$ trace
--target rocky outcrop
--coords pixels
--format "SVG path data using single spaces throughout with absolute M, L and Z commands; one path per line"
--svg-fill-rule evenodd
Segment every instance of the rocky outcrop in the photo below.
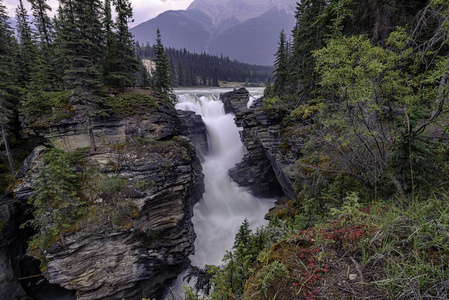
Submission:
M 191 221 L 193 205 L 201 198 L 204 188 L 201 166 L 194 149 L 185 137 L 179 136 L 180 122 L 175 109 L 161 101 L 156 111 L 138 116 L 98 118 L 87 116 L 86 111 L 78 110 L 73 116 L 47 128 L 26 128 L 26 134 L 50 140 L 59 148 L 67 151 L 89 149 L 80 152 L 87 165 L 96 167 L 104 177 L 126 179 L 122 201 L 127 201 L 138 210 L 126 225 L 103 228 L 95 224 L 96 220 L 82 219 L 63 236 L 63 241 L 53 242 L 44 252 L 45 265 L 42 270 L 45 277 L 49 282 L 77 292 L 76 299 L 135 299 L 159 297 L 163 283 L 178 274 L 189 265 L 188 256 L 194 252 L 193 246 L 195 235 Z M 44 149 L 36 149 L 21 170 L 22 177 L 14 188 L 15 199 L 26 203 L 32 191 L 33 178 Z M 106 210 L 110 200 L 99 198 L 89 204 L 89 210 L 100 208 Z M 105 222 L 109 222 L 105 214 Z
M 201 116 L 192 111 L 187 111 L 177 110 L 180 120 L 180 128 L 182 135 L 188 137 L 194 146 L 200 159 L 203 160 L 204 155 L 207 155 L 209 150 L 207 136 L 207 129 L 203 121 Z
M 296 168 L 296 160 L 293 155 L 283 153 L 282 148 L 283 144 L 287 143 L 289 148 L 289 153 L 300 153 L 303 146 L 303 141 L 301 137 L 293 133 L 287 141 L 281 134 L 281 130 L 285 130 L 282 124 L 284 113 L 279 111 L 274 110 L 269 112 L 261 109 L 262 105 L 261 101 L 257 100 L 250 108 L 247 108 L 247 103 L 249 99 L 249 94 L 247 90 L 242 88 L 228 93 L 222 94 L 221 98 L 225 105 L 227 111 L 235 113 L 235 119 L 237 126 L 244 128 L 240 133 L 243 144 L 247 150 L 242 161 L 234 168 L 230 170 L 230 175 L 239 185 L 250 187 L 254 194 L 265 196 L 272 196 L 279 193 L 279 187 L 284 194 L 291 198 L 295 198 L 295 182 L 296 178 L 293 175 Z

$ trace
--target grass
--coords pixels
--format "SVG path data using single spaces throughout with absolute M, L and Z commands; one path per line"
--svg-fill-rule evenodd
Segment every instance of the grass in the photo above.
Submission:
M 362 209 L 357 205 L 356 199 L 353 194 L 345 201 L 340 210 L 333 211 L 336 219 L 315 226 L 291 235 L 260 254 L 262 258 L 258 260 L 254 267 L 254 272 L 247 282 L 245 292 L 245 299 L 323 299 L 363 299 L 369 296 L 378 299 L 447 299 L 449 295 L 449 211 L 446 204 L 448 199 L 443 196 L 430 198 L 424 201 L 416 200 L 405 200 L 386 203 L 375 203 Z M 280 262 L 289 271 L 289 278 L 266 271 L 273 262 Z M 261 284 L 260 278 L 266 278 L 268 273 L 271 282 L 278 283 L 272 286 Z
M 104 101 L 105 108 L 107 106 L 107 111 L 118 117 L 125 117 L 137 115 L 142 115 L 147 113 L 151 113 L 158 109 L 159 107 L 155 98 L 149 95 L 143 93 L 137 92 L 129 92 L 121 94 L 114 97 L 106 97 Z

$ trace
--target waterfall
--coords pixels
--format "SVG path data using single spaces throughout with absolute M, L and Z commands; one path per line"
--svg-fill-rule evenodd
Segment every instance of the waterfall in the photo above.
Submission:
M 205 191 L 202 202 L 195 204 L 192 220 L 197 237 L 195 243 L 195 254 L 190 257 L 193 266 L 203 267 L 207 264 L 220 265 L 226 250 L 231 250 L 234 241 L 234 237 L 246 217 L 250 223 L 252 229 L 268 223 L 263 217 L 274 204 L 274 199 L 263 199 L 255 197 L 232 181 L 228 174 L 228 170 L 241 160 L 245 151 L 239 136 L 239 129 L 235 124 L 233 114 L 225 114 L 223 102 L 219 101 L 219 93 L 230 91 L 219 89 L 206 89 L 202 90 L 176 90 L 178 102 L 176 108 L 180 110 L 189 110 L 201 115 L 208 132 L 209 151 L 202 165 L 205 178 Z M 249 89 L 252 95 L 262 94 L 262 89 Z

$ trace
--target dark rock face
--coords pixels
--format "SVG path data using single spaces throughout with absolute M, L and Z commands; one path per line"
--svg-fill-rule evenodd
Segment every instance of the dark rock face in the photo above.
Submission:
M 84 112 L 77 112 L 75 116 L 47 129 L 27 129 L 28 134 L 52 140 L 57 147 L 67 151 L 90 146 L 94 143 L 96 149 L 89 151 L 86 158 L 89 164 L 95 164 L 107 175 L 120 177 L 127 180 L 126 199 L 131 200 L 138 209 L 138 214 L 129 226 L 108 230 L 99 234 L 89 234 L 87 230 L 82 229 L 64 234 L 64 243 L 57 242 L 51 245 L 45 252 L 48 267 L 43 274 L 50 283 L 59 285 L 68 290 L 76 291 L 76 299 L 137 299 L 159 297 L 164 282 L 176 276 L 189 265 L 188 256 L 194 252 L 194 244 L 195 235 L 191 221 L 193 205 L 200 199 L 204 191 L 203 175 L 200 163 L 193 148 L 184 136 L 177 137 L 180 133 L 180 122 L 175 110 L 168 105 L 159 104 L 160 108 L 156 112 L 139 117 L 117 118 L 94 118 L 88 121 Z M 37 164 L 41 160 L 44 147 L 40 145 L 32 154 L 20 170 L 22 177 L 14 188 L 15 199 L 25 204 L 32 192 L 33 184 L 33 176 L 37 171 Z M 106 205 L 99 198 L 95 205 Z M 151 142 L 140 144 L 142 140 Z
M 197 151 L 197 155 L 202 159 L 204 155 L 207 155 L 209 150 L 207 136 L 207 129 L 203 121 L 201 116 L 191 111 L 185 111 L 177 110 L 180 120 L 180 128 L 182 135 L 183 135 L 189 138 L 191 142 L 195 147 Z
M 244 128 L 240 134 L 247 151 L 242 161 L 234 168 L 229 171 L 230 175 L 239 185 L 250 187 L 254 194 L 262 196 L 268 196 L 279 195 L 280 190 L 286 195 L 291 198 L 295 197 L 294 187 L 295 179 L 291 174 L 295 173 L 290 171 L 296 169 L 296 160 L 291 156 L 284 155 L 280 150 L 280 146 L 283 141 L 281 136 L 282 122 L 284 115 L 280 112 L 274 112 L 268 113 L 261 109 L 261 104 L 260 100 L 256 101 L 253 106 L 247 108 L 246 104 L 249 99 L 249 94 L 247 90 L 242 88 L 228 93 L 222 94 L 221 99 L 225 104 L 226 110 L 235 113 L 236 117 L 235 119 L 237 126 Z M 300 153 L 303 146 L 302 138 L 290 138 L 289 143 L 289 147 Z
M 6 197 L 0 196 L 0 216 L 4 221 L 8 220 L 1 233 L 0 246 L 0 299 L 26 299 L 28 298 L 25 291 L 17 280 L 12 263 L 17 257 L 18 252 L 13 250 L 17 248 L 20 242 L 17 234 L 19 225 L 16 221 L 20 221 L 20 214 L 18 214 L 18 206 L 20 203 L 15 202 L 11 199 L 7 199 Z

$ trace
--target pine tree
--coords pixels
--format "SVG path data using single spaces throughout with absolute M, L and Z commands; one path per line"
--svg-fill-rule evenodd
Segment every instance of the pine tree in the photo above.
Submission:
M 105 82 L 106 86 L 114 86 L 114 71 L 116 67 L 117 47 L 117 42 L 114 30 L 114 23 L 112 17 L 111 0 L 106 0 L 104 6 L 104 16 L 103 25 L 105 33 L 105 48 L 103 60 L 103 75 Z
M 52 43 L 53 30 L 53 26 L 50 18 L 48 15 L 48 11 L 51 11 L 51 7 L 47 4 L 45 0 L 29 0 L 33 11 L 33 15 L 35 20 L 36 28 L 37 28 L 41 38 L 41 42 L 48 48 Z
M 289 76 L 290 75 L 289 70 L 288 53 L 289 49 L 287 40 L 286 35 L 283 29 L 282 29 L 279 40 L 278 44 L 279 46 L 276 54 L 275 64 L 274 62 L 275 69 L 275 73 L 274 77 L 275 81 L 273 87 L 274 94 L 279 96 L 283 95 L 287 92 Z
M 239 226 L 239 230 L 235 236 L 234 242 L 233 249 L 236 249 L 238 254 L 243 251 L 242 248 L 248 248 L 251 236 L 252 229 L 251 231 L 250 226 L 248 219 L 245 218 L 240 227 Z
M 134 53 L 134 42 L 131 34 L 129 31 L 128 24 L 132 19 L 132 7 L 128 0 L 114 0 L 115 10 L 117 15 L 115 24 L 113 24 L 111 16 L 110 1 L 105 1 L 105 19 L 106 43 L 107 45 L 105 59 L 105 76 L 106 84 L 123 89 L 128 86 L 132 86 L 136 80 L 135 75 L 139 70 L 139 64 Z M 115 33 L 113 30 L 115 28 Z
M 56 57 L 54 40 L 55 38 L 54 25 L 47 13 L 51 11 L 51 7 L 46 2 L 46 0 L 30 0 L 31 5 L 33 12 L 35 28 L 37 28 L 39 40 L 39 46 L 35 58 L 35 72 L 32 79 L 33 89 L 44 90 L 58 90 L 62 89 L 62 68 L 58 68 L 55 57 Z
M 34 178 L 34 188 L 33 193 L 28 202 L 33 205 L 35 209 L 34 213 L 35 219 L 31 221 L 34 227 L 40 231 L 34 236 L 31 244 L 38 249 L 45 249 L 54 237 L 59 236 L 64 244 L 63 233 L 76 218 L 80 210 L 81 204 L 76 192 L 77 182 L 76 174 L 70 165 L 66 153 L 53 147 L 46 152 L 42 161 L 39 165 L 39 171 Z
M 10 149 L 7 128 L 8 130 L 8 124 L 13 117 L 14 102 L 14 94 L 17 93 L 16 86 L 16 81 L 14 71 L 15 68 L 13 59 L 15 50 L 17 46 L 14 37 L 14 33 L 8 22 L 8 16 L 6 12 L 6 7 L 1 0 L 0 1 L 0 132 L 2 141 L 5 146 L 7 156 L 11 171 L 12 176 L 15 175 L 13 154 Z
M 28 15 L 26 10 L 23 5 L 23 1 L 20 0 L 18 6 L 16 10 L 17 26 L 17 30 L 19 41 L 19 47 L 17 51 L 16 57 L 17 73 L 17 82 L 20 87 L 25 88 L 29 84 L 31 79 L 33 76 L 34 63 L 34 59 L 36 55 L 36 48 L 33 39 L 31 28 L 28 19 Z
M 168 96 L 172 90 L 171 85 L 170 73 L 170 69 L 168 61 L 164 51 L 164 47 L 161 40 L 161 35 L 159 29 L 157 29 L 156 39 L 155 52 L 156 56 L 155 60 L 156 66 L 156 70 L 154 76 L 154 84 L 156 89 L 163 94 Z
M 100 0 L 81 0 L 77 1 L 69 0 L 61 0 L 58 16 L 58 45 L 63 58 L 64 76 L 64 80 L 69 87 L 77 91 L 77 96 L 82 96 L 84 100 L 88 100 L 97 90 L 103 86 L 101 67 L 101 57 L 104 33 L 102 29 L 103 9 Z
M 315 84 L 319 79 L 314 69 L 315 67 L 312 51 L 322 48 L 325 44 L 324 36 L 328 27 L 324 20 L 319 18 L 326 7 L 326 1 L 320 0 L 302 0 L 297 6 L 295 15 L 296 19 L 296 24 L 292 32 L 293 39 L 292 52 L 292 70 L 294 70 L 291 84 L 295 92 L 300 92 L 304 98 L 308 98 L 312 94 L 315 89 Z

